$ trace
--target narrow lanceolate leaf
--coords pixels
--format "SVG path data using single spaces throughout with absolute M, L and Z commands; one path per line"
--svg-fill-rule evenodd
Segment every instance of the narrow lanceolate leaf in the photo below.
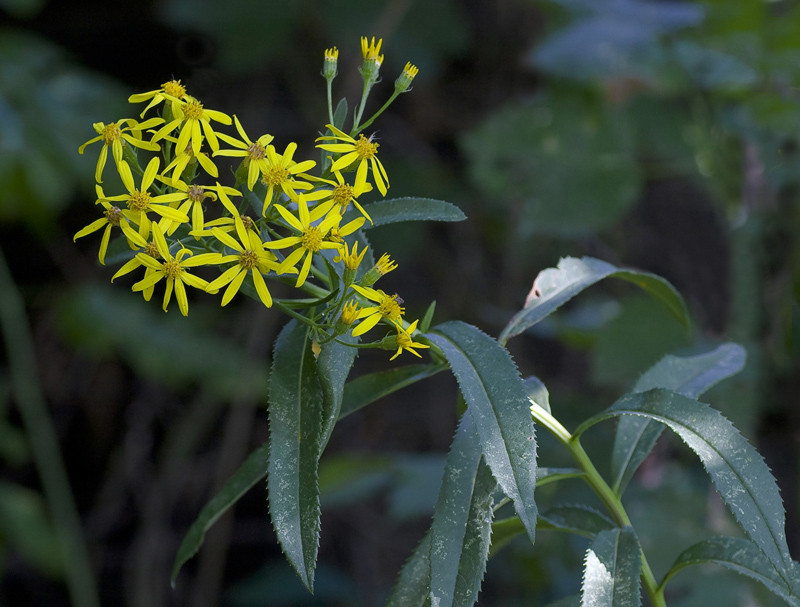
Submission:
M 586 288 L 607 277 L 617 278 L 635 283 L 666 306 L 669 311 L 683 324 L 688 327 L 689 323 L 688 311 L 680 295 L 669 282 L 653 274 L 626 269 L 620 269 L 606 262 L 594 258 L 586 257 L 580 259 L 568 257 L 560 260 L 557 268 L 549 268 L 539 273 L 526 300 L 525 307 L 512 318 L 499 337 L 499 342 L 504 343 L 510 338 L 521 333 L 541 320 Z
M 430 594 L 431 567 L 430 562 L 431 540 L 431 533 L 430 528 L 401 570 L 397 583 L 385 607 L 422 607 L 428 601 Z
M 398 222 L 411 221 L 433 221 L 454 222 L 463 221 L 466 217 L 462 211 L 454 205 L 443 201 L 425 198 L 404 197 L 379 201 L 367 206 L 366 209 L 373 221 L 372 225 L 368 222 L 361 228 L 365 230 L 374 227 Z M 343 219 L 343 223 L 360 216 L 357 211 L 350 211 Z
M 586 551 L 583 583 L 581 593 L 581 607 L 637 607 L 641 605 L 640 584 L 641 559 L 638 541 L 631 526 L 599 532 Z
M 447 367 L 440 365 L 413 364 L 384 371 L 364 375 L 349 382 L 345 385 L 342 405 L 339 415 L 340 419 L 392 393 L 416 382 L 433 376 Z
M 323 426 L 323 393 L 317 373 L 307 327 L 293 319 L 283 329 L 276 340 L 272 367 L 269 400 L 270 448 L 268 487 L 270 512 L 274 529 L 285 554 L 305 586 L 312 591 L 320 527 L 320 515 L 318 477 L 318 463 Z
M 754 543 L 746 539 L 727 537 L 717 537 L 707 539 L 692 546 L 680 554 L 660 585 L 665 586 L 670 579 L 681 570 L 692 565 L 708 563 L 716 564 L 756 580 L 793 607 L 800 607 L 800 598 L 796 584 L 794 588 L 790 587 Z
M 623 414 L 643 416 L 658 421 L 676 432 L 700 458 L 721 496 L 752 541 L 758 546 L 788 584 L 794 567 L 789 553 L 784 531 L 785 514 L 776 482 L 760 455 L 723 415 L 707 405 L 668 390 L 654 389 L 647 392 L 626 395 L 606 411 L 584 422 L 575 432 L 575 437 L 599 421 Z
M 534 376 L 530 376 L 524 380 L 529 399 L 538 405 L 547 412 L 551 412 L 549 400 L 549 392 L 543 382 Z
M 427 337 L 441 348 L 456 377 L 476 428 L 484 458 L 504 493 L 514 501 L 514 507 L 533 543 L 535 537 L 537 509 L 534 497 L 536 478 L 536 445 L 533 422 L 529 409 L 528 391 L 509 353 L 493 339 L 473 326 L 456 320 L 436 326 Z
M 615 528 L 615 524 L 608 518 L 598 511 L 588 506 L 580 505 L 562 505 L 550 509 L 546 512 L 539 514 L 538 523 L 538 529 L 565 531 L 590 538 L 594 538 L 599 532 Z M 523 534 L 526 530 L 517 516 L 506 518 L 492 523 L 492 543 L 489 555 L 494 556 L 500 549 L 517 536 Z
M 441 607 L 448 607 L 457 605 L 470 607 L 476 602 L 488 556 L 492 517 L 492 496 L 497 484 L 482 457 L 481 448 L 470 413 L 466 412 L 463 416 L 448 456 L 431 527 L 432 541 L 430 558 L 431 562 L 431 589 L 432 603 Z
M 317 371 L 323 394 L 323 408 L 322 415 L 324 423 L 321 437 L 320 450 L 321 454 L 329 440 L 340 414 L 345 384 L 357 352 L 356 348 L 343 345 L 335 341 L 331 341 L 323 346 L 317 361 Z M 347 336 L 339 337 L 343 341 L 354 344 L 358 342 L 358 337 Z
M 747 352 L 739 344 L 727 343 L 721 345 L 712 351 L 701 355 L 686 357 L 667 355 L 642 375 L 634 387 L 633 392 L 643 392 L 655 388 L 665 388 L 691 398 L 696 398 L 720 381 L 737 373 L 744 367 Z M 664 426 L 644 417 L 624 416 L 619 419 L 612 456 L 612 488 L 621 495 L 632 476 L 653 448 Z
M 251 454 L 217 494 L 205 505 L 185 536 L 178 550 L 172 570 L 171 581 L 173 585 L 182 565 L 198 552 L 204 540 L 205 534 L 212 525 L 253 486 L 267 475 L 267 464 L 269 456 L 268 444 L 265 444 Z

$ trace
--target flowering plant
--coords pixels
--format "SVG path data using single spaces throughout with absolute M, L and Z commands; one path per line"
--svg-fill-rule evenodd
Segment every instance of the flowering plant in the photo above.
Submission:
M 570 431 L 555 416 L 546 387 L 534 377 L 523 380 L 504 344 L 537 323 L 586 288 L 608 277 L 636 283 L 688 326 L 688 315 L 682 299 L 667 281 L 651 274 L 618 268 L 599 260 L 566 258 L 537 277 L 523 309 L 512 318 L 496 340 L 466 322 L 450 321 L 432 327 L 433 303 L 421 320 L 406 321 L 402 299 L 375 287 L 397 265 L 387 253 L 375 260 L 364 233 L 372 226 L 407 220 L 462 220 L 464 215 L 449 203 L 421 198 L 388 199 L 366 205 L 363 196 L 376 190 L 385 197 L 391 184 L 374 139 L 362 133 L 399 95 L 408 91 L 418 69 L 409 63 L 395 81 L 393 94 L 371 118 L 362 121 L 369 94 L 379 79 L 382 41 L 361 39 L 363 92 L 346 132 L 347 100 L 332 107 L 332 83 L 337 75 L 338 49 L 325 50 L 322 74 L 327 84 L 328 124 L 317 140 L 322 160 L 294 159 L 298 146 L 291 141 L 280 154 L 268 133 L 252 139 L 236 116 L 208 109 L 175 79 L 152 91 L 130 96 L 131 103 L 148 103 L 140 117 L 93 125 L 98 135 L 80 148 L 103 142 L 96 169 L 97 201 L 103 216 L 75 234 L 76 239 L 103 229 L 98 259 L 105 264 L 113 229 L 131 253 L 112 279 L 134 272 L 143 274 L 133 286 L 148 301 L 163 280 L 163 310 L 167 309 L 174 291 L 181 314 L 188 315 L 188 287 L 220 296 L 223 307 L 240 291 L 292 318 L 276 339 L 270 379 L 268 444 L 255 451 L 200 514 L 178 551 L 172 578 L 200 547 L 208 527 L 249 488 L 267 476 L 271 517 L 280 544 L 302 582 L 312 591 L 320 531 L 318 463 L 338 420 L 394 391 L 449 368 L 457 378 L 465 406 L 451 448 L 430 529 L 402 570 L 388 605 L 472 605 L 476 599 L 488 558 L 515 536 L 526 535 L 533 543 L 537 527 L 589 536 L 581 596 L 564 599 L 563 605 L 639 605 L 642 585 L 653 606 L 666 605 L 665 586 L 681 568 L 709 561 L 750 576 L 792 605 L 800 605 L 797 564 L 791 559 L 784 533 L 785 516 L 775 482 L 760 456 L 727 420 L 697 398 L 708 388 L 743 368 L 745 350 L 732 343 L 692 358 L 666 357 L 642 375 L 630 393 Z M 696 452 L 747 538 L 708 538 L 688 548 L 659 580 L 654 574 L 621 499 L 627 484 L 666 425 Z M 392 361 L 406 351 L 422 359 L 419 350 L 428 350 L 431 362 L 346 382 L 359 347 L 393 351 Z M 535 487 L 569 479 L 584 480 L 608 512 L 586 505 L 553 505 L 540 511 L 535 498 Z M 611 459 L 611 478 L 606 481 L 581 445 L 581 436 L 597 423 L 620 416 Z M 570 469 L 537 467 L 536 422 L 554 435 L 576 462 Z M 102 184 L 109 149 L 126 192 L 106 194 Z M 215 158 L 240 158 L 233 186 L 221 185 Z M 276 298 L 268 285 L 281 283 L 301 294 L 293 298 Z M 363 336 L 382 324 L 390 329 L 385 337 L 366 343 Z M 144 119 L 145 114 L 160 107 L 161 115 Z M 235 136 L 219 126 L 234 126 Z

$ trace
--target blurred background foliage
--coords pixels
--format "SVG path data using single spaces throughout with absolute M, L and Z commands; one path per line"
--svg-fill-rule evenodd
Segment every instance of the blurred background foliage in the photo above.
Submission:
M 353 415 L 337 428 L 322 463 L 323 527 L 316 596 L 306 594 L 279 553 L 267 515 L 265 486 L 254 489 L 211 530 L 199 555 L 185 567 L 174 590 L 167 583 L 175 549 L 204 503 L 269 432 L 264 408 L 271 343 L 286 318 L 242 297 L 222 311 L 214 298 L 195 297 L 187 320 L 127 291 L 131 281 L 108 284 L 112 271 L 95 263 L 99 237 L 72 243 L 73 234 L 96 218 L 92 177 L 97 149 L 79 157 L 77 147 L 94 136 L 91 124 L 135 115 L 124 99 L 176 77 L 209 107 L 238 115 L 249 133 L 273 133 L 279 146 L 295 140 L 304 157 L 316 157 L 312 141 L 326 121 L 321 52 L 334 44 L 340 48 L 340 73 L 333 90 L 354 104 L 360 91 L 358 37 L 384 37 L 383 95 L 407 60 L 421 68 L 412 93 L 401 97 L 375 125 L 394 196 L 415 195 L 453 201 L 470 217 L 462 225 L 405 224 L 370 231 L 376 252 L 390 251 L 401 267 L 388 278 L 415 318 L 437 299 L 436 322 L 460 317 L 495 335 L 522 303 L 537 272 L 566 255 L 589 255 L 663 275 L 685 295 L 696 323 L 689 335 L 662 310 L 623 284 L 600 285 L 509 344 L 523 374 L 537 374 L 548 386 L 553 409 L 568 426 L 607 406 L 666 352 L 692 354 L 729 339 L 747 346 L 747 371 L 707 395 L 763 453 L 782 487 L 790 546 L 800 556 L 797 339 L 800 290 L 800 9 L 796 1 L 514 0 L 220 2 L 201 0 L 100 4 L 92 1 L 2 0 L 0 39 L 0 249 L 14 281 L 3 287 L 24 297 L 39 383 L 68 473 L 101 603 L 136 607 L 277 605 L 379 605 L 387 596 L 397 572 L 427 526 L 456 418 L 455 382 L 441 374 Z M 18 344 L 4 325 L 5 352 L 0 364 L 0 605 L 68 605 L 66 564 L 48 492 L 42 481 L 53 461 L 37 457 L 32 438 L 37 432 L 13 383 Z M 663 438 L 628 490 L 630 510 L 658 576 L 686 545 L 704 536 L 737 531 L 690 452 Z M 542 532 L 534 548 L 517 539 L 490 561 L 480 604 L 541 605 L 578 590 L 584 539 Z M 773 605 L 760 589 L 716 570 L 676 578 L 669 605 Z M 572 500 L 582 489 L 567 482 L 541 488 L 542 507 Z M 384 354 L 369 350 L 356 361 L 355 375 L 388 367 Z M 566 465 L 556 443 L 540 431 L 542 465 Z M 613 431 L 604 427 L 586 440 L 601 463 Z

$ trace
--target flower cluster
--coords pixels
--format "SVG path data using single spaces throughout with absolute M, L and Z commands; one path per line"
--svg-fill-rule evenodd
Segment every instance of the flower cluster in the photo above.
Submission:
M 365 347 L 379 347 L 419 355 L 414 349 L 429 347 L 412 339 L 418 322 L 404 322 L 403 299 L 373 287 L 378 280 L 398 266 L 385 254 L 370 267 L 361 267 L 366 256 L 372 257 L 361 236 L 361 227 L 373 220 L 360 198 L 376 189 L 385 196 L 389 187 L 387 172 L 378 157 L 379 144 L 360 133 L 403 91 L 396 87 L 389 100 L 370 120 L 360 123 L 369 90 L 376 84 L 383 56 L 379 54 L 381 42 L 362 40 L 364 92 L 349 133 L 343 130 L 344 116 L 334 125 L 330 84 L 337 74 L 338 49 L 325 50 L 322 74 L 327 83 L 329 120 L 326 133 L 317 138 L 317 147 L 327 153 L 321 167 L 313 160 L 296 158 L 297 144 L 290 141 L 280 153 L 270 133 L 251 138 L 238 118 L 208 107 L 191 95 L 179 80 L 166 81 L 159 89 L 129 96 L 130 103 L 148 103 L 138 117 L 93 125 L 97 135 L 79 148 L 81 154 L 94 143 L 103 142 L 95 171 L 97 203 L 104 210 L 101 217 L 75 234 L 76 239 L 103 229 L 98 258 L 105 265 L 112 233 L 116 232 L 127 254 L 115 254 L 114 258 L 127 260 L 111 280 L 136 271 L 144 274 L 132 287 L 149 301 L 161 280 L 165 284 L 162 308 L 166 311 L 174 291 L 181 313 L 188 315 L 187 286 L 213 294 L 223 291 L 220 305 L 227 305 L 242 287 L 268 307 L 276 306 L 311 326 L 320 346 L 347 333 L 359 338 L 383 321 L 397 332 Z M 216 157 L 240 158 L 233 187 L 220 185 Z M 102 186 L 109 148 L 125 192 L 105 192 Z M 268 283 L 275 281 L 286 283 L 303 292 L 302 298 L 280 300 L 272 297 Z M 400 78 L 410 81 L 418 71 L 408 63 Z M 150 111 L 158 111 L 160 115 L 144 118 Z M 235 133 L 225 132 L 224 127 L 233 127 Z M 313 310 L 306 316 L 297 310 Z

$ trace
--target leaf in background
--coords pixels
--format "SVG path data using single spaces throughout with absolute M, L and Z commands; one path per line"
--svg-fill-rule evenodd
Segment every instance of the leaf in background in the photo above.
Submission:
M 431 572 L 430 552 L 431 548 L 431 532 L 429 528 L 401 570 L 396 584 L 387 602 L 386 607 L 422 607 L 429 603 Z
M 607 277 L 619 278 L 636 284 L 660 302 L 685 326 L 689 326 L 688 312 L 681 297 L 670 283 L 662 278 L 650 273 L 618 268 L 606 262 L 589 257 L 577 258 L 567 257 L 560 260 L 557 268 L 548 268 L 539 273 L 526 300 L 525 307 L 513 317 L 498 338 L 503 343 L 512 337 L 521 333 L 541 320 L 586 288 Z
M 203 330 L 203 318 L 193 312 L 188 318 L 164 314 L 161 310 L 122 290 L 115 290 L 105 287 L 88 286 L 75 290 L 57 302 L 59 328 L 68 340 L 99 355 L 117 351 L 139 375 L 174 389 L 196 383 L 215 397 L 227 401 L 234 398 L 246 398 L 254 402 L 262 402 L 267 390 L 268 376 L 263 368 L 264 362 L 247 354 L 235 343 Z
M 324 425 L 322 431 L 320 449 L 320 456 L 324 450 L 332 433 L 340 414 L 345 384 L 357 352 L 357 348 L 346 346 L 335 341 L 331 341 L 323 346 L 317 361 L 317 371 L 324 396 L 322 416 Z M 343 341 L 355 344 L 359 339 L 350 335 L 346 335 L 339 338 Z
M 220 490 L 203 508 L 194 522 L 185 535 L 176 555 L 171 576 L 171 582 L 173 586 L 181 567 L 198 552 L 203 543 L 206 533 L 221 516 L 258 482 L 267 475 L 267 465 L 269 457 L 269 445 L 265 444 L 253 452 L 230 478 Z
M 645 78 L 653 74 L 652 65 L 663 68 L 662 48 L 658 40 L 659 36 L 698 24 L 703 20 L 704 11 L 700 6 L 686 2 L 666 3 L 649 0 L 600 0 L 593 2 L 582 0 L 555 0 L 578 15 L 570 25 L 559 30 L 536 48 L 529 56 L 529 62 L 537 67 L 553 74 L 571 79 L 590 80 L 601 78 Z
M 668 389 L 690 398 L 696 398 L 720 381 L 737 373 L 744 367 L 747 352 L 738 344 L 726 343 L 705 354 L 687 357 L 666 356 L 642 375 L 634 387 L 632 392 L 639 393 L 655 388 Z M 652 449 L 664 426 L 649 419 L 635 416 L 621 416 L 618 422 L 611 462 L 611 486 L 617 494 L 621 495 L 633 475 Z
M 599 532 L 586 551 L 581 607 L 637 607 L 641 605 L 640 585 L 641 559 L 639 544 L 632 527 L 626 527 Z
M 320 452 L 320 441 L 325 421 L 322 417 L 323 396 L 310 343 L 308 326 L 292 319 L 281 331 L 275 343 L 269 395 L 270 450 L 268 484 L 270 514 L 275 532 L 286 556 L 305 586 L 312 592 L 320 528 L 320 514 L 318 476 L 318 463 Z
M 555 602 L 549 604 L 545 607 L 581 607 L 581 598 L 579 594 L 570 595 L 559 600 Z
M 675 55 L 695 86 L 708 89 L 740 89 L 757 84 L 759 77 L 755 70 L 732 55 L 704 47 L 687 40 L 676 40 L 673 47 Z
M 788 584 L 794 567 L 785 538 L 785 514 L 776 482 L 759 453 L 750 445 L 724 416 L 707 405 L 668 390 L 654 389 L 647 392 L 626 395 L 604 412 L 587 420 L 573 433 L 576 438 L 587 429 L 600 421 L 624 414 L 645 416 L 669 427 L 698 455 L 721 496 L 752 541 L 760 548 Z
M 752 542 L 746 539 L 729 537 L 714 537 L 702 541 L 692 546 L 679 555 L 661 583 L 662 588 L 676 574 L 684 568 L 694 565 L 708 563 L 716 564 L 756 580 L 793 607 L 800 607 L 800 598 L 796 581 L 794 587 L 788 586 L 759 548 Z
M 430 557 L 431 567 L 431 592 L 432 602 L 439 607 L 449 607 L 456 605 L 470 607 L 476 602 L 488 556 L 492 523 L 492 497 L 497 485 L 489 468 L 483 460 L 480 443 L 470 413 L 466 412 L 462 417 L 448 456 L 431 527 L 432 540 Z
M 503 217 L 511 206 L 522 211 L 506 218 L 508 225 L 524 238 L 542 234 L 574 236 L 615 225 L 639 197 L 643 182 L 635 151 L 635 142 L 625 114 L 598 96 L 581 92 L 552 89 L 530 102 L 512 104 L 491 114 L 489 118 L 462 138 L 461 146 L 469 163 L 468 172 L 475 187 L 485 195 L 485 210 Z
M 424 198 L 404 197 L 379 201 L 365 206 L 365 209 L 373 220 L 373 224 L 366 222 L 362 228 L 364 230 L 383 225 L 400 222 L 411 221 L 433 221 L 454 222 L 463 221 L 466 217 L 462 211 L 453 204 L 443 201 Z M 362 215 L 356 210 L 347 212 L 343 219 L 343 223 Z
M 25 562 L 51 578 L 63 578 L 65 568 L 58 536 L 49 517 L 45 501 L 39 493 L 25 487 L 4 481 L 0 481 L 0 546 L 7 544 Z
M 536 446 L 534 425 L 530 413 L 526 387 L 509 353 L 493 339 L 475 327 L 459 321 L 451 321 L 437 326 L 426 336 L 442 349 L 458 382 L 477 430 L 484 458 L 505 494 L 513 500 L 516 512 L 524 524 L 530 539 L 534 542 L 537 511 L 534 495 L 536 476 Z
M 423 379 L 429 378 L 443 370 L 445 367 L 438 365 L 413 364 L 361 376 L 345 384 L 342 404 L 339 419 L 343 418 L 368 405 L 394 392 Z

